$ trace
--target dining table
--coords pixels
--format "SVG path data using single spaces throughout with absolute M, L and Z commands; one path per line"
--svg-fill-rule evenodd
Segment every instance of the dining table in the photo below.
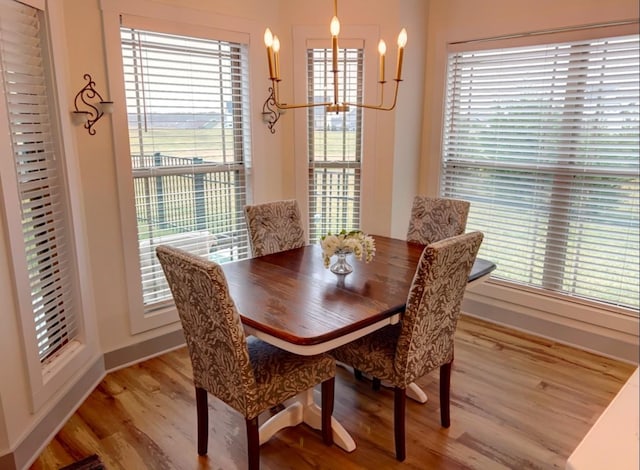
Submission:
M 336 275 L 324 266 L 321 246 L 315 244 L 222 265 L 231 295 L 236 305 L 246 332 L 285 350 L 302 355 L 314 355 L 326 352 L 400 320 L 418 263 L 425 246 L 385 236 L 374 235 L 376 252 L 371 262 L 356 260 L 352 254 L 349 261 L 353 266 L 353 272 L 347 275 Z M 286 408 L 269 419 L 260 426 L 260 444 L 264 443 L 280 429 L 304 422 L 316 429 L 320 429 L 320 410 L 314 399 L 313 389 L 285 403 Z M 496 267 L 493 262 L 477 258 L 469 277 L 470 284 L 484 281 Z M 332 418 L 334 442 L 348 452 L 353 451 L 356 446 L 351 436 L 336 419 Z M 426 401 L 426 394 L 413 384 L 407 391 L 407 395 L 421 402 Z

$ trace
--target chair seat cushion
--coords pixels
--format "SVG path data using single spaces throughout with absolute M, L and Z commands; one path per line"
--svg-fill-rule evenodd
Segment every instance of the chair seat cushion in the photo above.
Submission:
M 327 354 L 308 356 L 297 355 L 283 350 L 252 336 L 248 336 L 247 343 L 250 359 L 254 372 L 257 390 L 256 406 L 251 408 L 257 410 L 255 415 L 275 405 L 279 404 L 303 391 L 313 388 L 315 385 L 335 376 L 335 360 Z
M 331 351 L 330 354 L 338 361 L 346 363 L 359 370 L 382 380 L 388 381 L 395 385 L 396 379 L 396 374 L 393 366 L 398 339 L 401 329 L 399 324 L 385 327 L 370 334 Z

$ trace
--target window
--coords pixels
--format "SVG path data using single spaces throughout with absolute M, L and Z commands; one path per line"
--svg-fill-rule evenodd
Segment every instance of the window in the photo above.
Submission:
M 442 195 L 471 201 L 468 229 L 477 229 L 486 233 L 480 255 L 493 260 L 499 265 L 494 277 L 546 292 L 621 307 L 625 313 L 637 316 L 639 304 L 639 170 L 640 151 L 639 144 L 639 41 L 637 35 L 470 52 L 454 52 L 449 55 L 448 79 L 441 182 Z
M 3 20 L 0 24 L 0 65 L 2 69 L 1 80 L 8 120 L 21 218 L 21 227 L 24 245 L 21 255 L 25 257 L 27 282 L 30 292 L 32 315 L 40 363 L 45 363 L 78 336 L 77 307 L 74 300 L 74 274 L 68 230 L 69 222 L 66 201 L 64 173 L 57 152 L 57 137 L 50 113 L 51 90 L 44 67 L 46 48 L 39 40 L 43 32 L 39 10 L 20 3 L 6 0 L 0 3 Z
M 240 43 L 184 36 L 122 26 L 121 36 L 132 173 L 134 187 L 143 301 L 145 313 L 151 313 L 171 303 L 171 295 L 155 253 L 156 245 L 169 244 L 219 262 L 248 258 L 249 252 L 243 209 L 246 202 L 245 163 L 249 148 L 248 109 L 247 46 Z
M 71 380 L 89 361 L 97 357 L 97 342 L 87 340 L 95 336 L 90 286 L 81 243 L 84 235 L 76 222 L 79 215 L 76 164 L 73 152 L 63 151 L 69 129 L 60 120 L 55 104 L 61 89 L 55 87 L 56 79 L 63 81 L 64 76 L 56 76 L 50 57 L 64 57 L 59 34 L 62 26 L 58 6 L 45 11 L 26 2 L 0 0 L 0 135 L 0 148 L 4 156 L 0 160 L 0 189 L 3 199 L 0 211 L 5 218 L 15 285 L 16 311 L 20 318 L 33 412 L 37 410 Z M 10 315 L 14 304 L 4 299 L 4 307 Z
M 346 112 L 338 113 L 327 112 L 323 106 L 308 109 L 309 201 L 309 237 L 311 244 L 329 231 L 335 232 L 344 229 L 352 229 L 359 228 L 360 220 L 362 108 L 353 107 Z M 333 75 L 331 71 L 332 49 L 314 48 L 307 50 L 307 62 L 309 82 L 307 102 L 329 102 L 333 100 Z M 345 48 L 340 50 L 338 59 L 340 71 L 341 101 L 363 103 L 363 58 L 364 52 L 362 48 Z

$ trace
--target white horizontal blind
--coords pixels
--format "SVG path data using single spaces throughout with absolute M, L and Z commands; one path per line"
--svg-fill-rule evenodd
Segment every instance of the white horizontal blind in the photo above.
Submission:
M 155 253 L 155 246 L 169 244 L 219 262 L 241 259 L 249 256 L 248 241 L 243 210 L 246 201 L 245 160 L 249 152 L 247 55 L 246 44 L 173 35 L 122 27 L 121 33 L 131 152 L 144 302 L 147 313 L 163 306 L 172 298 Z
M 564 295 L 593 300 L 627 308 L 630 314 L 637 315 L 639 303 L 639 171 L 640 150 L 639 145 L 639 39 L 631 36 L 506 49 L 452 53 L 449 57 L 442 176 L 442 195 L 471 201 L 468 229 L 477 229 L 486 233 L 480 255 L 497 262 L 495 277 Z
M 7 104 L 14 161 L 22 215 L 22 227 L 33 311 L 39 358 L 44 363 L 78 335 L 77 314 L 72 294 L 74 287 L 68 236 L 68 215 L 65 209 L 65 185 L 56 152 L 55 137 L 49 110 L 50 92 L 43 63 L 44 46 L 40 43 L 43 33 L 38 10 L 14 1 L 1 0 L 0 5 L 0 63 L 2 75 L 2 88 Z
M 323 106 L 309 108 L 308 114 L 309 170 L 309 239 L 312 244 L 329 231 L 333 232 L 359 228 L 360 216 L 360 204 L 362 136 L 362 108 L 352 106 L 348 112 L 334 113 L 327 112 Z M 332 102 L 334 97 L 331 49 L 315 48 L 307 50 L 308 102 Z M 346 102 L 363 103 L 363 48 L 339 49 L 338 61 L 340 92 L 339 101 Z

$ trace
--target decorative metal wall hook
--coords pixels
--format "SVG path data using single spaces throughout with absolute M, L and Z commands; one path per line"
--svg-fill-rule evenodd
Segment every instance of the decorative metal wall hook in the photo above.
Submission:
M 87 83 L 76 95 L 74 101 L 74 105 L 75 109 L 72 113 L 72 120 L 75 125 L 84 124 L 90 135 L 95 135 L 96 131 L 93 127 L 98 120 L 105 114 L 111 114 L 113 111 L 113 102 L 105 100 L 103 98 L 95 88 L 95 83 L 92 79 L 91 75 L 87 73 L 83 75 Z

